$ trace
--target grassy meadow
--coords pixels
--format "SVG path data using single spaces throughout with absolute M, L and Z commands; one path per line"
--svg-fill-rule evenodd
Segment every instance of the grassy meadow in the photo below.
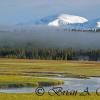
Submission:
M 56 80 L 44 78 L 30 77 L 32 76 L 26 77 L 28 76 L 20 76 L 16 75 L 14 76 L 8 75 L 10 76 L 6 76 L 2 75 L 4 76 L 0 76 L 0 88 L 15 88 L 28 87 L 32 87 L 45 86 L 49 86 L 54 85 L 52 86 L 57 85 L 59 85 L 64 83 L 64 82 L 60 80 Z
M 83 78 L 87 78 L 91 76 L 97 77 L 96 76 L 100 77 L 100 62 L 90 61 L 63 61 L 55 60 L 57 61 L 51 60 L 37 60 L 13 59 L 2 59 L 4 58 L 0 59 L 0 88 L 4 88 L 21 87 L 29 87 L 49 85 L 56 85 L 63 84 L 63 81 L 59 80 L 47 79 L 46 77 L 53 76 L 51 77 L 57 76 L 70 77 Z M 90 96 L 55 96 L 50 96 L 47 94 L 44 95 L 40 97 L 38 96 L 34 93 L 33 94 L 31 93 L 24 94 L 16 93 L 6 94 L 8 93 L 0 93 L 0 100 L 23 100 L 21 99 L 28 100 L 35 100 L 33 99 L 40 100 L 76 100 L 99 100 L 100 98 L 100 96 L 93 94 Z M 39 78 L 42 77 L 44 78 Z
M 38 77 L 43 76 L 52 76 L 63 75 L 65 77 L 76 77 L 87 76 L 85 77 L 92 76 L 100 76 L 100 62 L 90 61 L 63 61 L 57 60 L 59 61 L 51 60 L 33 60 L 17 59 L 0 59 L 0 75 L 5 76 L 5 75 L 10 76 L 8 75 L 18 76 L 16 75 L 21 76 L 37 76 L 35 77 L 40 76 Z
M 80 95 L 74 96 L 69 96 L 63 95 L 65 96 L 61 95 L 63 96 L 56 96 L 58 95 L 52 96 L 48 95 L 47 93 L 42 96 L 38 96 L 35 94 L 31 94 L 33 93 L 29 94 L 0 94 L 0 100 L 100 100 L 100 96 L 98 96 L 95 94 L 94 93 L 90 96 L 78 96 Z

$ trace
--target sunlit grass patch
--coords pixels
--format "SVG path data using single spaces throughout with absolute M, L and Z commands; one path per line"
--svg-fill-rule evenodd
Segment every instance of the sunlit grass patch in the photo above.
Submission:
M 65 83 L 61 80 L 57 80 L 44 78 L 30 77 L 32 76 L 27 77 L 23 76 L 17 76 L 19 75 L 15 76 L 0 76 L 0 88 L 14 88 L 25 87 L 29 87 L 44 86 L 59 85 Z

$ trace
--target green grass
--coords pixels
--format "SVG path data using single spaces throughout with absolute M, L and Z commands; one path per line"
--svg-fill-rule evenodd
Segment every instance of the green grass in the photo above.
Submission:
M 46 94 L 42 96 L 38 96 L 35 94 L 0 94 L 0 100 L 100 100 L 100 96 L 95 95 L 97 94 L 93 94 L 90 96 L 77 96 L 79 95 L 75 96 L 69 96 L 63 95 L 65 96 L 60 96 L 54 95 L 56 96 L 51 96 L 47 94 Z
M 18 60 L 14 59 L 0 59 L 0 75 L 17 75 L 24 76 L 22 75 L 27 76 L 57 76 L 59 74 L 64 75 L 66 77 L 73 77 L 90 76 L 100 76 L 100 62 L 94 62 L 90 61 L 92 62 L 84 61 L 86 62 L 82 61 L 81 62 L 73 61 L 54 61 L 46 60 L 48 61 L 44 60 L 26 60 L 16 59 Z M 38 73 L 40 72 L 41 74 Z
M 12 75 L 8 76 L 0 76 L 0 88 L 11 88 L 26 87 L 32 87 L 41 86 L 45 86 L 58 85 L 63 84 L 63 81 L 59 80 L 56 80 L 44 78 L 40 78 L 28 76 L 29 77 L 25 76 L 17 76 L 19 75 L 15 76 L 10 76 Z
M 39 86 L 39 83 L 43 85 L 51 85 L 52 82 L 52 85 L 62 84 L 63 82 L 59 80 L 54 80 L 45 78 L 46 77 L 49 76 L 55 76 L 59 75 L 59 74 L 64 76 L 65 77 L 72 77 L 85 78 L 91 76 L 100 76 L 100 62 L 76 61 L 63 61 L 41 60 L 31 60 L 13 59 L 0 59 L 0 87 L 3 88 L 11 88 L 12 86 L 21 87 L 34 86 Z M 93 94 L 90 96 L 55 96 L 49 96 L 48 94 L 44 94 L 46 95 L 40 97 L 33 93 L 25 94 L 12 94 L 0 93 L 0 100 L 36 100 L 100 100 L 100 96 Z M 39 77 L 43 76 L 44 78 L 39 78 Z M 37 76 L 38 78 L 36 78 Z

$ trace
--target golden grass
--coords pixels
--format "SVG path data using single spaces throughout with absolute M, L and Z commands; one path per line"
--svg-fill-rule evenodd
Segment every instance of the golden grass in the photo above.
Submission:
M 90 61 L 61 61 L 57 60 L 59 61 L 47 60 L 33 60 L 17 59 L 0 59 L 0 75 L 21 75 L 32 76 L 36 76 L 36 72 L 41 72 L 52 73 L 52 75 L 56 73 L 63 73 L 66 77 L 67 75 L 70 76 L 78 76 L 82 75 L 89 76 L 100 76 L 100 62 Z M 44 74 L 43 76 L 45 76 Z
M 13 76 L 9 75 L 11 76 L 0 76 L 0 88 L 10 88 L 25 87 L 29 87 L 44 86 L 59 85 L 65 83 L 61 80 L 57 80 L 44 78 L 31 77 L 23 76 Z
M 55 80 L 49 80 L 45 78 L 40 79 L 42 78 L 31 77 L 34 76 L 45 76 L 58 74 L 65 75 L 67 77 L 75 77 L 83 75 L 88 76 L 100 76 L 100 62 L 92 62 L 84 61 L 61 61 L 43 60 L 35 60 L 11 59 L 0 59 L 0 83 L 18 83 L 16 84 L 21 83 L 25 85 L 24 83 L 29 82 L 29 83 L 42 82 L 55 82 Z M 64 95 L 60 96 L 54 95 L 56 96 L 50 96 L 46 93 L 45 95 L 39 97 L 34 93 L 29 93 L 23 94 L 25 93 L 20 94 L 16 94 L 12 93 L 13 94 L 0 93 L 0 100 L 100 100 L 100 96 L 98 96 L 95 94 L 94 93 L 90 96 L 68 96 Z M 41 73 L 42 71 L 42 74 L 39 74 Z M 38 73 L 39 71 L 40 73 Z M 57 80 L 56 81 L 57 83 Z
M 54 95 L 56 96 L 51 96 L 47 94 L 46 94 L 42 96 L 37 96 L 37 95 L 33 93 L 34 94 L 30 93 L 32 94 L 5 94 L 1 93 L 0 96 L 0 100 L 100 100 L 100 96 L 95 95 L 97 94 L 93 94 L 90 96 L 69 96 L 63 95 L 65 96 L 60 96 Z

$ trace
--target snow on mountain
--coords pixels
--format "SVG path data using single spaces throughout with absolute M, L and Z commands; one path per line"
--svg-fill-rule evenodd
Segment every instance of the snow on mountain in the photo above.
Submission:
M 89 21 L 88 20 L 84 18 L 79 16 L 69 15 L 65 14 L 61 14 L 61 15 L 57 17 L 54 21 L 48 23 L 49 26 L 62 26 L 67 24 L 71 24 L 82 23 Z
M 89 20 L 89 22 L 86 18 L 78 16 L 65 14 L 62 14 L 58 15 L 54 15 L 42 18 L 39 20 L 34 22 L 35 25 L 44 25 L 56 27 L 62 27 L 68 29 L 75 29 L 82 30 L 80 29 L 84 30 L 82 29 L 86 30 L 91 29 L 96 29 L 100 28 L 100 18 L 92 20 Z
M 97 28 L 100 28 L 100 21 L 98 22 L 97 23 Z
M 78 16 L 70 15 L 66 14 L 62 14 L 60 15 L 56 15 L 48 16 L 34 22 L 34 24 L 39 25 L 44 25 L 53 26 L 57 26 L 58 27 L 59 26 L 63 26 L 67 24 L 83 23 L 88 21 L 88 20 L 82 17 Z
M 88 29 L 92 29 L 99 28 L 100 26 L 100 19 L 99 18 L 97 19 L 91 20 L 85 23 L 83 23 L 83 28 Z
M 66 14 L 57 14 L 53 15 L 45 17 L 42 18 L 34 21 L 30 21 L 26 23 L 18 24 L 19 27 L 26 26 L 26 27 L 29 26 L 29 27 L 32 26 L 38 26 L 36 25 L 41 26 L 51 26 L 59 28 L 59 27 L 64 28 L 67 30 L 67 29 L 70 30 L 68 29 L 83 30 L 90 30 L 99 29 L 100 27 L 100 18 L 92 20 L 89 20 L 89 22 L 86 18 L 78 16 Z
M 92 30 L 100 28 L 100 19 L 95 19 L 93 20 L 92 20 L 82 23 L 71 24 L 67 24 L 64 26 L 63 27 L 67 29 L 71 29 L 82 30 Z

